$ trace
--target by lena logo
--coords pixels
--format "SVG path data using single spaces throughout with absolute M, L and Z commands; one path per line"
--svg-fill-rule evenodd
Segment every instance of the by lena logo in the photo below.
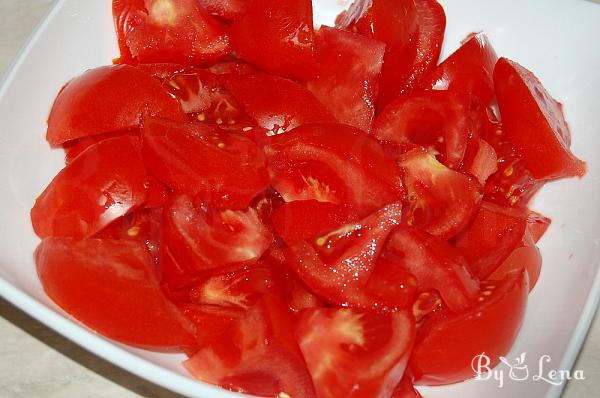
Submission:
M 526 361 L 526 353 L 523 353 L 512 361 L 504 357 L 499 357 L 500 362 L 497 367 L 491 369 L 491 358 L 484 353 L 481 353 L 473 358 L 471 365 L 476 375 L 475 380 L 488 380 L 492 379 L 497 381 L 499 389 L 503 387 L 506 379 L 517 381 L 525 381 L 530 380 L 542 382 L 557 386 L 562 384 L 568 380 L 586 380 L 582 370 L 576 370 L 572 372 L 569 370 L 560 370 L 552 369 L 550 355 L 542 355 L 537 362 L 537 368 L 530 369 Z

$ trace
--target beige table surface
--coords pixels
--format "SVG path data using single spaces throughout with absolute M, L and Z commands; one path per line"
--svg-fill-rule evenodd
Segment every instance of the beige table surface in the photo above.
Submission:
M 126 398 L 143 397 L 176 398 L 180 396 L 138 378 L 91 354 L 55 333 L 0 298 L 0 398 Z M 49 8 L 51 0 L 0 0 L 0 76 L 4 74 L 19 49 Z M 583 369 L 587 380 L 570 383 L 562 397 L 571 398 L 600 396 L 600 323 L 596 319 L 574 369 Z

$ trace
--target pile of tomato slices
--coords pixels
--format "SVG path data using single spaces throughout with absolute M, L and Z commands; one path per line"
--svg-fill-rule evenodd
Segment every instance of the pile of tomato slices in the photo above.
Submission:
M 472 378 L 471 360 L 484 351 L 494 364 L 509 351 L 522 323 L 528 295 L 539 277 L 542 261 L 536 244 L 550 224 L 550 219 L 527 208 L 531 197 L 548 181 L 585 174 L 586 164 L 570 152 L 571 136 L 560 106 L 532 73 L 514 61 L 498 57 L 484 33 L 471 34 L 453 54 L 438 64 L 445 27 L 445 12 L 435 0 L 358 0 L 336 20 L 336 27 L 313 28 L 311 0 L 113 0 L 113 8 L 121 54 L 114 64 L 89 70 L 67 83 L 57 96 L 48 120 L 47 142 L 66 151 L 66 164 L 38 198 L 31 212 L 33 228 L 42 240 L 35 254 L 39 277 L 48 295 L 69 314 L 107 338 L 152 350 L 185 352 L 190 358 L 183 364 L 195 378 L 235 391 L 270 397 L 418 397 L 413 385 L 443 385 Z

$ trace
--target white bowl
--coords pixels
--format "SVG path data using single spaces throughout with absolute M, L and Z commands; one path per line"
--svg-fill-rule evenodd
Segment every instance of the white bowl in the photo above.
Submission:
M 553 218 L 553 224 L 541 243 L 544 263 L 540 281 L 531 295 L 524 325 L 509 358 L 526 351 L 531 374 L 538 372 L 538 359 L 546 353 L 553 361 L 545 364 L 545 373 L 552 369 L 571 369 L 598 303 L 600 280 L 597 273 L 600 257 L 600 207 L 596 202 L 600 196 L 600 115 L 597 98 L 600 82 L 600 5 L 574 0 L 443 1 L 448 22 L 443 57 L 451 53 L 469 32 L 485 30 L 499 54 L 516 60 L 537 74 L 551 94 L 565 103 L 565 110 L 572 130 L 574 152 L 589 163 L 589 174 L 582 180 L 566 180 L 551 184 L 536 198 L 534 208 Z M 45 296 L 36 274 L 32 254 L 38 242 L 29 222 L 29 211 L 36 197 L 63 165 L 63 154 L 60 150 L 50 151 L 44 139 L 46 117 L 55 95 L 67 80 L 89 68 L 109 63 L 118 54 L 113 29 L 110 1 L 61 0 L 56 2 L 52 10 L 25 47 L 0 89 L 0 184 L 3 190 L 0 200 L 0 294 L 34 317 L 83 347 L 127 370 L 162 386 L 192 397 L 237 397 L 241 396 L 191 379 L 180 365 L 183 355 L 150 353 L 111 342 L 89 331 L 70 319 Z M 504 368 L 505 379 L 503 388 L 498 388 L 495 380 L 483 381 L 473 380 L 452 386 L 421 389 L 427 397 L 558 397 L 563 384 L 555 386 L 541 380 L 516 381 L 508 379 L 508 369 Z M 348 1 L 330 0 L 314 0 L 317 23 L 330 23 Z

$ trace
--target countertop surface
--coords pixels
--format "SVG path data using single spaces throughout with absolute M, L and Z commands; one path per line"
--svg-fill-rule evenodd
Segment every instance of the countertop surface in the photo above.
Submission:
M 0 398 L 65 398 L 69 397 L 104 398 L 124 398 L 145 397 L 176 398 L 180 396 L 139 378 L 93 355 L 34 320 L 4 300 L 0 299 Z M 0 76 L 4 74 L 20 48 L 53 3 L 49 0 L 0 0 Z M 600 387 L 600 321 L 596 318 L 574 368 L 583 370 L 586 380 L 572 382 L 566 387 L 563 398 L 596 397 Z

